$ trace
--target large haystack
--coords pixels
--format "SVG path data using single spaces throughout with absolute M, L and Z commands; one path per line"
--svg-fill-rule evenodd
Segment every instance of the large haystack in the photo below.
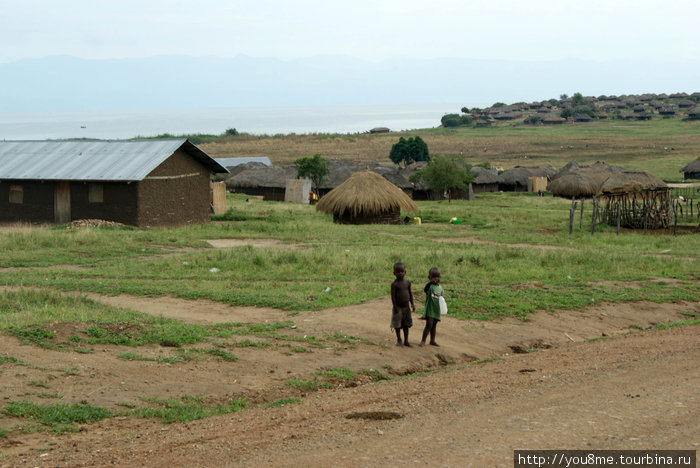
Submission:
M 399 224 L 401 211 L 414 212 L 418 211 L 417 205 L 400 189 L 380 175 L 367 169 L 363 171 L 353 173 L 348 179 L 320 199 L 316 206 L 317 210 L 328 214 L 332 214 L 336 223 L 355 224 Z

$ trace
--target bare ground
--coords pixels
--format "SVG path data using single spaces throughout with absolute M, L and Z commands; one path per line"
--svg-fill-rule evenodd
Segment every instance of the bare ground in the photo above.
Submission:
M 144 397 L 166 398 L 197 394 L 212 402 L 244 396 L 252 405 L 243 412 L 172 425 L 130 417 L 83 425 L 78 433 L 57 435 L 43 433 L 15 434 L 0 439 L 0 466 L 222 466 L 243 465 L 282 466 L 396 466 L 415 462 L 435 466 L 512 466 L 513 448 L 557 448 L 626 449 L 661 448 L 698 449 L 700 431 L 698 327 L 655 330 L 656 324 L 684 319 L 683 311 L 698 311 L 698 304 L 600 304 L 581 311 L 533 314 L 530 321 L 466 322 L 447 317 L 438 326 L 439 347 L 397 347 L 389 323 L 390 298 L 384 297 L 356 306 L 301 313 L 297 317 L 276 309 L 231 307 L 216 302 L 95 295 L 98 300 L 151 314 L 172 317 L 193 323 L 292 321 L 295 325 L 284 333 L 322 337 L 338 333 L 370 340 L 374 344 L 330 342 L 307 353 L 284 353 L 280 347 L 236 348 L 237 363 L 211 359 L 175 364 L 121 360 L 115 356 L 127 347 L 98 345 L 90 355 L 20 346 L 15 338 L 0 335 L 2 354 L 30 363 L 30 367 L 2 365 L 0 397 L 7 401 L 36 397 L 40 392 L 61 393 L 63 403 L 82 402 L 117 410 Z M 307 393 L 284 385 L 290 377 L 309 378 L 316 370 L 333 367 L 381 370 L 399 376 L 427 370 L 422 376 L 371 383 L 361 378 L 337 384 L 336 388 Z M 171 349 L 155 345 L 134 350 L 155 357 L 169 354 Z M 301 398 L 301 402 L 271 409 L 263 403 L 291 397 Z M 422 322 L 416 319 L 411 339 L 416 345 Z M 71 324 L 56 324 L 57 332 L 69 337 Z M 30 382 L 45 384 L 47 388 L 31 388 Z M 0 424 L 13 423 L 5 416 Z

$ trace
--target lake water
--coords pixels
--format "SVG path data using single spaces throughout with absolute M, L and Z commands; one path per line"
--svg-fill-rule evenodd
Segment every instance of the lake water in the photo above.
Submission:
M 219 134 L 230 128 L 253 134 L 356 133 L 366 132 L 375 127 L 387 127 L 394 131 L 438 127 L 441 117 L 447 113 L 458 113 L 464 104 L 435 104 L 430 105 L 378 106 L 279 107 L 139 110 L 129 111 L 79 111 L 12 113 L 0 113 L 0 139 L 11 140 L 33 140 L 77 138 L 124 139 L 139 136 L 153 136 L 166 133 L 176 135 L 200 133 Z

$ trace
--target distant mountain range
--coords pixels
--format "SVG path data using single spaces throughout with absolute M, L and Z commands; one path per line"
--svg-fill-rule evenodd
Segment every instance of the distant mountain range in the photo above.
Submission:
M 494 102 L 536 101 L 580 91 L 584 95 L 635 94 L 654 92 L 694 92 L 700 82 L 700 59 L 691 61 L 626 61 L 604 62 L 569 60 L 540 62 L 457 59 L 397 59 L 374 62 L 343 56 L 319 56 L 288 61 L 242 56 L 232 58 L 163 56 L 141 59 L 88 60 L 67 56 L 23 60 L 0 64 L 0 112 L 79 110 L 99 110 L 265 106 L 370 105 L 461 103 L 466 106 L 488 105 Z

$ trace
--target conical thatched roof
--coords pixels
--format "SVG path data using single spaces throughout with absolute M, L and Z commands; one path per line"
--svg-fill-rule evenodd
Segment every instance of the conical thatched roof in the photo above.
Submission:
M 599 161 L 589 166 L 581 166 L 573 160 L 566 165 L 553 176 L 547 187 L 547 189 L 555 195 L 566 197 L 590 197 L 598 194 L 603 183 L 614 173 L 623 172 L 622 168 L 615 166 L 611 166 L 604 162 Z
M 318 211 L 339 216 L 348 215 L 353 217 L 378 215 L 393 211 L 402 210 L 410 212 L 418 211 L 417 205 L 400 189 L 380 175 L 367 169 L 363 171 L 353 173 L 347 180 L 321 198 L 316 207 Z
M 680 172 L 689 172 L 693 173 L 696 172 L 700 172 L 700 158 L 697 159 L 691 162 L 679 171 Z
M 657 177 L 645 171 L 624 171 L 611 174 L 603 184 L 600 189 L 600 193 L 604 194 L 625 193 L 668 188 L 667 184 Z
M 498 173 L 498 171 L 494 169 L 489 169 L 479 166 L 474 166 L 469 170 L 475 179 L 474 179 L 473 183 L 478 184 L 496 184 L 501 183 L 502 179 Z

